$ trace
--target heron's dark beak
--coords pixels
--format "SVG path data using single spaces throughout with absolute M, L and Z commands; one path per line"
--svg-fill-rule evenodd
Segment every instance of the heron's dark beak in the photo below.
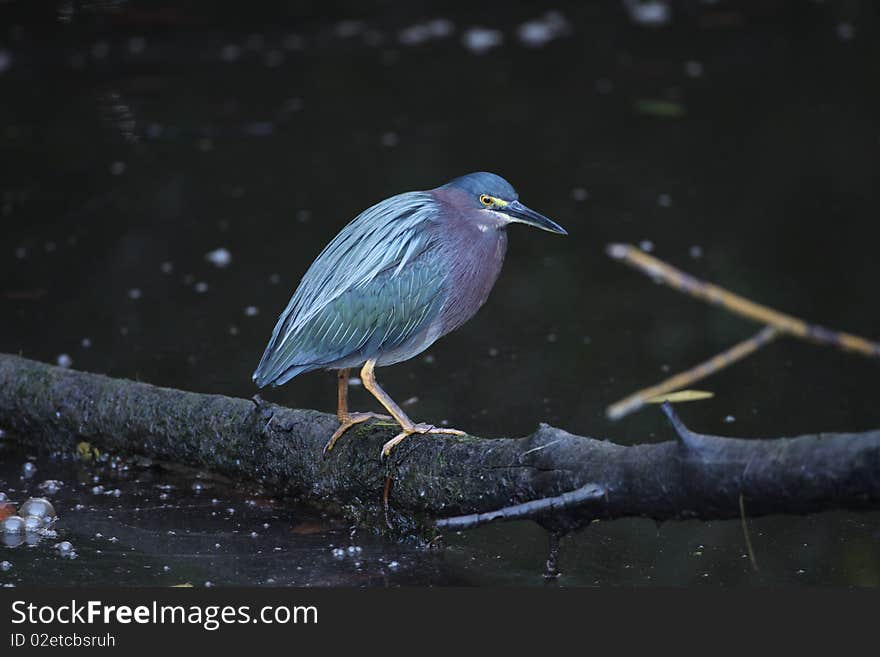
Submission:
M 546 231 L 563 235 L 567 235 L 567 231 L 555 222 L 528 207 L 516 200 L 508 203 L 501 211 L 513 222 L 523 223 Z

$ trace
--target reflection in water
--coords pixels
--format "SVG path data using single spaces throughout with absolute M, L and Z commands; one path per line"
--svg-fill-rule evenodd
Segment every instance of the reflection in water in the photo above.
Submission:
M 406 411 L 486 435 L 523 435 L 542 422 L 627 443 L 670 438 L 658 412 L 648 409 L 614 424 L 603 417 L 606 404 L 751 335 L 754 325 L 652 285 L 604 256 L 607 242 L 640 243 L 665 260 L 774 308 L 872 338 L 880 320 L 871 282 L 876 280 L 876 49 L 870 4 L 729 3 L 573 3 L 547 15 L 525 2 L 487 18 L 476 10 L 416 16 L 410 7 L 368 16 L 359 4 L 333 18 L 267 12 L 244 25 L 237 7 L 161 15 L 161 26 L 122 7 L 107 20 L 88 2 L 79 14 L 40 16 L 39 9 L 4 8 L 0 41 L 0 144 L 8 164 L 0 181 L 0 350 L 74 367 L 200 391 L 250 396 L 250 377 L 274 320 L 319 249 L 361 209 L 400 190 L 428 188 L 473 169 L 497 171 L 513 182 L 524 198 L 570 229 L 566 241 L 511 229 L 508 263 L 486 306 L 463 328 L 434 345 L 425 356 L 380 372 L 391 395 L 415 398 Z M 22 478 L 25 455 L 7 447 L 0 466 L 0 488 L 18 503 L 30 496 L 47 496 L 56 507 L 58 540 L 2 549 L 1 583 L 36 582 L 342 584 L 539 583 L 547 537 L 531 523 L 516 523 L 448 537 L 442 552 L 355 534 L 286 500 L 264 499 L 248 489 L 153 468 L 117 468 L 38 456 L 32 478 Z M 750 571 L 739 522 L 655 524 L 637 519 L 598 524 L 563 542 L 561 584 L 880 583 L 878 514 L 827 513 L 805 518 L 758 518 L 749 525 L 761 572 Z M 875 362 L 782 339 L 747 361 L 706 381 L 715 398 L 681 408 L 689 427 L 743 437 L 880 427 Z M 334 377 L 314 372 L 271 394 L 273 402 L 330 410 Z M 69 541 L 79 558 L 61 561 L 54 543 Z M 365 391 L 353 389 L 352 408 L 374 408 Z M 668 7 L 661 20 L 636 16 L 648 6 Z M 51 478 L 65 483 L 53 493 L 36 487 Z

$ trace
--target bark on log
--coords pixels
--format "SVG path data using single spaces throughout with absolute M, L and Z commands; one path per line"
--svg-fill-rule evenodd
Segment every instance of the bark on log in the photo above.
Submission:
M 530 517 L 558 533 L 598 520 L 638 515 L 661 521 L 686 518 L 721 519 L 740 516 L 740 495 L 748 515 L 815 512 L 833 508 L 880 509 L 880 430 L 851 434 L 821 434 L 771 439 L 725 438 L 691 433 L 667 410 L 679 436 L 676 441 L 628 446 L 576 435 L 545 425 L 527 437 L 492 439 L 412 436 L 383 461 L 379 449 L 396 431 L 379 423 L 353 428 L 326 459 L 320 452 L 337 424 L 334 416 L 312 410 L 297 410 L 249 400 L 188 392 L 64 369 L 0 353 L 0 425 L 27 444 L 68 451 L 84 440 L 114 454 L 135 453 L 262 483 L 265 487 L 320 504 L 334 502 L 352 519 L 381 528 L 386 522 L 382 491 L 389 491 L 388 516 L 396 532 L 413 533 L 436 531 L 438 518 L 469 516 L 438 525 L 459 529 L 497 518 Z

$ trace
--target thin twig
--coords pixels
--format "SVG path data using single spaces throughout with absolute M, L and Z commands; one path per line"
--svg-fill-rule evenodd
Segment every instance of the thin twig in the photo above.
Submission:
M 748 554 L 752 567 L 755 572 L 759 571 L 756 559 L 752 545 L 746 519 L 743 494 L 740 492 L 739 499 L 740 515 L 742 527 Z
M 611 244 L 606 248 L 608 255 L 641 271 L 656 280 L 697 298 L 722 307 L 731 312 L 776 328 L 780 331 L 816 343 L 833 345 L 843 350 L 855 352 L 874 357 L 880 357 L 880 344 L 858 336 L 825 328 L 759 304 L 711 283 L 700 280 L 628 244 Z
M 437 528 L 456 530 L 468 529 L 498 520 L 511 520 L 532 517 L 550 512 L 555 512 L 579 506 L 602 499 L 606 493 L 605 488 L 592 484 L 588 484 L 580 488 L 552 497 L 538 499 L 488 512 L 440 519 L 434 523 Z
M 776 328 L 768 326 L 750 338 L 737 344 L 725 351 L 694 367 L 647 388 L 640 390 L 609 406 L 606 410 L 606 414 L 609 419 L 616 420 L 639 409 L 651 399 L 689 386 L 748 356 L 776 338 L 779 333 Z

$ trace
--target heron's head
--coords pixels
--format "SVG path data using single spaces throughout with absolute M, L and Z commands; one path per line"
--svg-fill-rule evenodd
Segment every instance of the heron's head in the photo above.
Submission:
M 465 193 L 457 196 L 471 209 L 476 209 L 489 215 L 495 223 L 502 225 L 513 223 L 520 223 L 558 234 L 566 235 L 567 231 L 550 219 L 526 206 L 518 200 L 518 194 L 506 180 L 496 174 L 485 172 L 475 172 L 456 178 L 443 186 L 447 188 L 452 188 Z

